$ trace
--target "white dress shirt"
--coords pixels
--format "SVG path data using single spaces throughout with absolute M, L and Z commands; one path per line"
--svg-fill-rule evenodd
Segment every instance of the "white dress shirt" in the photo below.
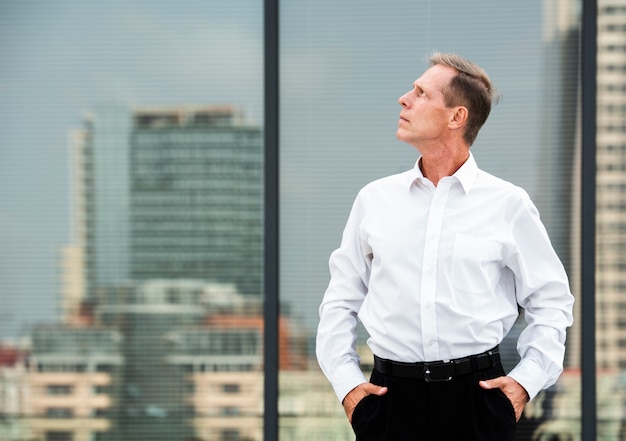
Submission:
M 329 263 L 331 278 L 321 305 L 316 349 L 319 363 L 340 401 L 357 385 L 367 381 L 361 371 L 355 349 L 357 316 L 369 334 L 368 344 L 374 354 L 382 358 L 406 362 L 449 360 L 483 352 L 499 345 L 518 317 L 518 304 L 524 308 L 527 326 L 519 337 L 518 346 L 521 362 L 508 374 L 523 386 L 532 398 L 542 389 L 554 384 L 562 371 L 566 328 L 572 324 L 573 299 L 565 271 L 550 242 L 537 210 L 524 190 L 479 169 L 471 156 L 454 175 L 441 179 L 436 187 L 421 172 L 418 161 L 412 170 L 371 182 L 360 191 L 353 205 L 339 248 L 332 253 Z

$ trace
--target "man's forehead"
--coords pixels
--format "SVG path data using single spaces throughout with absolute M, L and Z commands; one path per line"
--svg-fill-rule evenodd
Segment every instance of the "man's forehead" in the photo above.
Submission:
M 414 84 L 422 86 L 429 86 L 433 87 L 442 86 L 448 83 L 452 77 L 456 75 L 459 72 L 457 70 L 451 67 L 437 64 L 430 67 L 416 80 Z

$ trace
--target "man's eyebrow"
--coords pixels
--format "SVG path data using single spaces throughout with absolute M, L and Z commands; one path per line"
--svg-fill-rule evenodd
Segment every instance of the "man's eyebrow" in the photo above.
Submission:
M 413 89 L 417 91 L 419 91 L 426 92 L 426 91 L 420 84 L 417 79 L 413 84 Z

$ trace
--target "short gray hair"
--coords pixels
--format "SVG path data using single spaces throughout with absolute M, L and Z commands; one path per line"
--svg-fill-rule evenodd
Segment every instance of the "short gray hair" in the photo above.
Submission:
M 447 107 L 462 105 L 468 109 L 468 120 L 463 139 L 471 146 L 474 142 L 480 129 L 486 121 L 491 109 L 492 103 L 497 103 L 499 99 L 499 94 L 484 69 L 472 62 L 456 54 L 435 52 L 429 58 L 430 66 L 439 65 L 451 67 L 459 72 L 442 91 Z

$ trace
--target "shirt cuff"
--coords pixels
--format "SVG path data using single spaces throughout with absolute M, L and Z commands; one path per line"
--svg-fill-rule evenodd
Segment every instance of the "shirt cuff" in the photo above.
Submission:
M 349 363 L 349 364 L 342 365 L 336 368 L 332 374 L 331 383 L 335 393 L 340 402 L 343 402 L 343 400 L 348 393 L 357 386 L 368 381 L 365 377 L 358 364 Z
M 532 360 L 528 359 L 524 359 L 507 375 L 517 381 L 522 387 L 524 387 L 529 396 L 531 401 L 543 388 L 545 384 L 544 380 L 545 374 L 539 365 Z

